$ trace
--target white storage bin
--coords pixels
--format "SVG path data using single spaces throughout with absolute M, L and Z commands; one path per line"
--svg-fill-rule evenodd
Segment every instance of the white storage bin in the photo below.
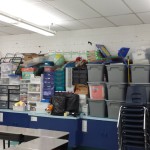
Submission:
M 18 85 L 20 84 L 20 76 L 18 75 L 12 74 L 10 75 L 9 76 L 9 84 L 11 85 L 15 85 L 13 84 Z
M 146 56 L 145 51 L 139 50 L 137 51 L 132 53 L 132 59 L 135 60 L 146 59 Z

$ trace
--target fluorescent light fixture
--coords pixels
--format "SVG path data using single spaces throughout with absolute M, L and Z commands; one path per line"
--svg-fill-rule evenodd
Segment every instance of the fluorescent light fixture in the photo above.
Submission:
M 39 26 L 29 22 L 21 19 L 19 18 L 14 17 L 7 14 L 1 12 L 0 15 L 0 20 L 2 21 L 18 27 L 32 31 L 46 36 L 53 36 L 57 33 L 56 32 L 49 29 L 43 28 Z

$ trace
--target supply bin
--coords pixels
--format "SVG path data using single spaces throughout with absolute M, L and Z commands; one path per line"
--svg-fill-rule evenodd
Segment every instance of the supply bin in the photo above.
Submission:
M 76 67 L 72 69 L 72 83 L 73 85 L 78 84 L 87 84 L 88 77 L 87 74 L 88 76 L 87 72 L 87 68 L 83 67 L 85 68 L 78 67 Z
M 130 86 L 136 86 L 145 87 L 146 89 L 146 93 L 147 101 L 150 102 L 150 83 L 130 83 Z
M 108 98 L 110 100 L 114 100 L 119 101 L 120 100 L 125 101 L 126 97 L 127 88 L 127 84 L 125 83 L 107 83 Z
M 128 69 L 126 65 L 122 64 L 113 64 L 109 65 L 106 65 L 108 76 L 108 82 L 122 82 L 126 83 L 128 80 Z
M 130 65 L 131 71 L 131 73 L 132 83 L 149 83 L 150 81 L 150 65 Z
M 89 107 L 89 115 L 93 117 L 100 117 L 104 118 L 105 116 L 105 108 L 106 104 L 105 106 L 105 100 L 96 100 L 88 99 Z
M 106 87 L 105 83 L 92 82 L 88 82 L 90 94 L 90 98 L 94 100 L 104 100 L 106 97 L 106 92 L 105 94 L 106 89 L 105 91 Z
M 88 82 L 97 82 L 104 81 L 104 64 L 87 64 L 88 74 Z
M 107 103 L 108 117 L 108 118 L 113 119 L 118 119 L 118 116 L 120 108 L 125 102 L 121 101 L 107 100 L 106 103 Z

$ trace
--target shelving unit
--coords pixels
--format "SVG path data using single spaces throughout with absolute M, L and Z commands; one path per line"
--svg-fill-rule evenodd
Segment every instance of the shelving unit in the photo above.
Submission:
M 28 102 L 31 101 L 32 102 L 36 102 L 40 101 L 42 97 L 42 92 L 41 91 L 42 87 L 41 89 L 41 83 L 29 83 L 28 86 Z
M 28 92 L 28 83 L 31 81 L 28 79 L 21 79 L 20 86 L 20 100 L 24 102 L 27 102 Z

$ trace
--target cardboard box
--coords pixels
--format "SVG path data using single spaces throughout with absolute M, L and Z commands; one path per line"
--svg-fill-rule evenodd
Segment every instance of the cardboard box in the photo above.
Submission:
M 81 84 L 77 84 L 76 86 L 75 84 L 75 94 L 81 94 L 88 95 L 88 85 Z

